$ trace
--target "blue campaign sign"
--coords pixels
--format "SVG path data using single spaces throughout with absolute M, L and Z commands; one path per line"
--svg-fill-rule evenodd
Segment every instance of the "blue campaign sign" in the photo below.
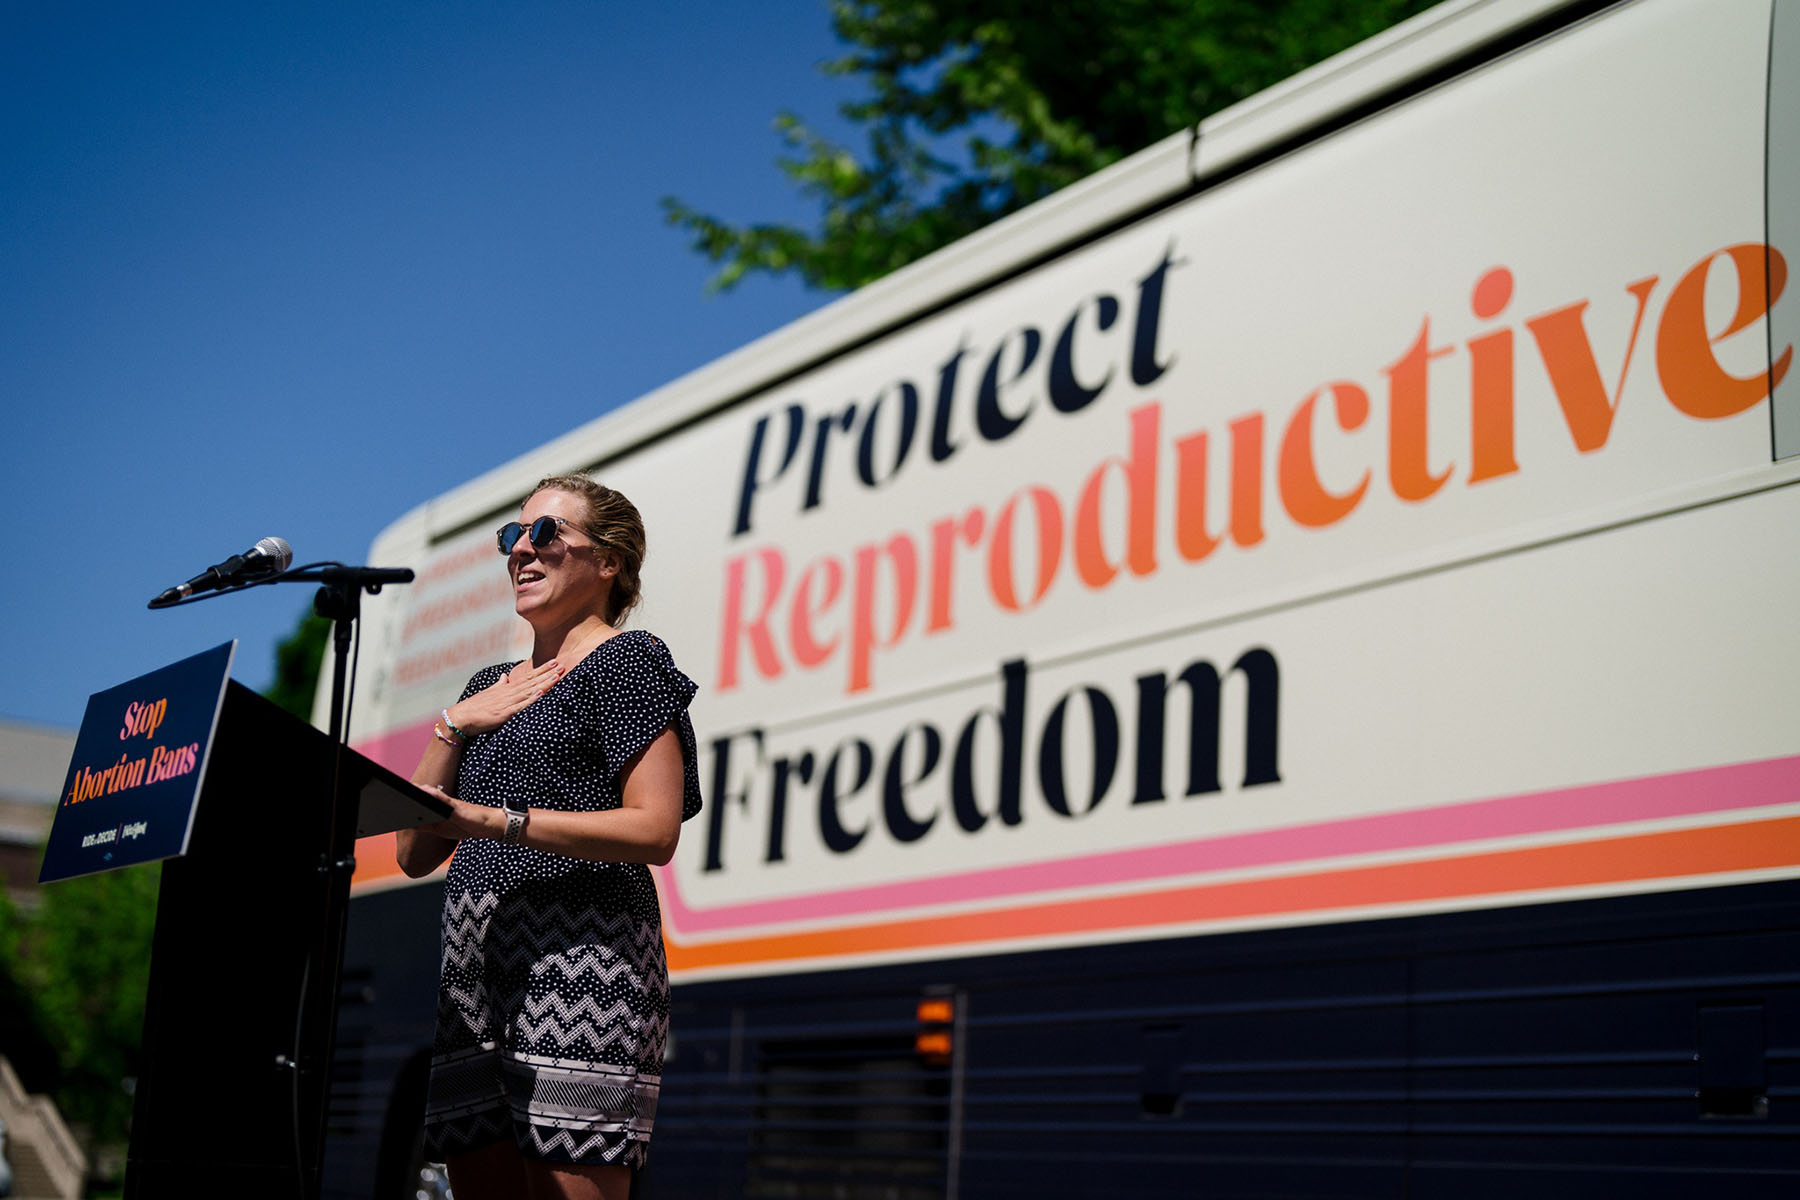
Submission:
M 185 852 L 236 646 L 235 640 L 91 696 L 81 726 L 68 776 L 55 814 L 39 879 L 43 883 L 179 855 Z

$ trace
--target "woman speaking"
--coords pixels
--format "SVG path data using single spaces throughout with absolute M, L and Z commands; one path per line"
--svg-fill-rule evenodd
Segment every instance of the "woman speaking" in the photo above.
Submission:
M 538 482 L 516 520 L 498 531 L 519 612 L 535 633 L 530 659 L 480 671 L 441 716 L 413 780 L 449 800 L 452 818 L 398 835 L 398 862 L 409 876 L 427 875 L 455 851 L 445 886 L 438 1016 L 426 1120 L 426 1152 L 447 1162 L 457 1200 L 487 1197 L 627 1197 L 631 1170 L 644 1163 L 656 1107 L 670 1009 L 658 904 L 649 866 L 671 860 L 682 822 L 700 810 L 695 738 L 686 710 L 696 689 L 657 638 L 618 628 L 637 601 L 646 538 L 638 511 L 625 497 L 582 476 L 556 476 Z

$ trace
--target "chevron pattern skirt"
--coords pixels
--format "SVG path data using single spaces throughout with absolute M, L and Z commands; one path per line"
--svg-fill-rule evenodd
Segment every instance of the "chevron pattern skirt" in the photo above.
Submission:
M 653 1124 L 668 1028 L 668 985 L 659 925 L 637 912 L 549 898 L 529 885 L 502 895 L 486 890 L 447 893 L 437 1031 L 426 1120 L 427 1153 L 442 1160 L 509 1137 L 526 1157 L 557 1162 L 643 1165 Z

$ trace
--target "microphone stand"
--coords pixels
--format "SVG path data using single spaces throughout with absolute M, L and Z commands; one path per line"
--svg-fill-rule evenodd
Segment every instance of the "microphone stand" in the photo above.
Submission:
M 293 1057 L 278 1055 L 276 1065 L 293 1073 L 296 1170 L 303 1197 L 319 1196 L 329 1097 L 329 1074 L 335 1048 L 335 1022 L 348 917 L 349 889 L 355 866 L 354 850 L 360 797 L 344 781 L 344 761 L 348 735 L 347 691 L 354 626 L 359 618 L 362 594 L 378 594 L 383 586 L 412 582 L 415 573 L 409 568 L 353 567 L 338 563 L 316 563 L 175 599 L 153 599 L 151 608 L 183 605 L 270 583 L 320 583 L 314 602 L 315 613 L 334 621 L 334 660 L 329 735 L 334 746 L 330 799 L 319 866 L 321 917 L 303 978 Z
M 354 626 L 359 619 L 362 594 L 378 594 L 384 585 L 412 582 L 415 572 L 406 568 L 377 568 L 324 564 L 287 571 L 270 582 L 315 582 L 321 584 L 313 602 L 316 614 L 334 621 L 332 690 L 329 735 L 333 743 L 333 774 L 324 852 L 319 867 L 323 899 L 318 935 L 303 988 L 302 1008 L 297 1030 L 296 1062 L 288 1065 L 298 1073 L 296 1121 L 303 1113 L 311 1117 L 312 1145 L 296 1145 L 306 1196 L 318 1196 L 329 1103 L 329 1073 L 335 1050 L 336 1014 L 340 991 L 358 813 L 359 797 L 343 783 L 343 761 L 348 742 L 346 700 Z

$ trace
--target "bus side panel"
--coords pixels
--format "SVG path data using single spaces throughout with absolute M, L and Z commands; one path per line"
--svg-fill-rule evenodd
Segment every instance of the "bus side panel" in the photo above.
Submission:
M 677 990 L 676 1047 L 664 1077 L 652 1192 L 664 1196 L 963 1195 L 1557 1197 L 1692 1195 L 1696 1186 L 1723 1184 L 1733 1196 L 1791 1196 L 1800 1185 L 1800 883 L 1782 882 L 1465 913 L 685 986 Z M 920 998 L 947 996 L 958 1008 L 948 1060 L 918 1053 Z

